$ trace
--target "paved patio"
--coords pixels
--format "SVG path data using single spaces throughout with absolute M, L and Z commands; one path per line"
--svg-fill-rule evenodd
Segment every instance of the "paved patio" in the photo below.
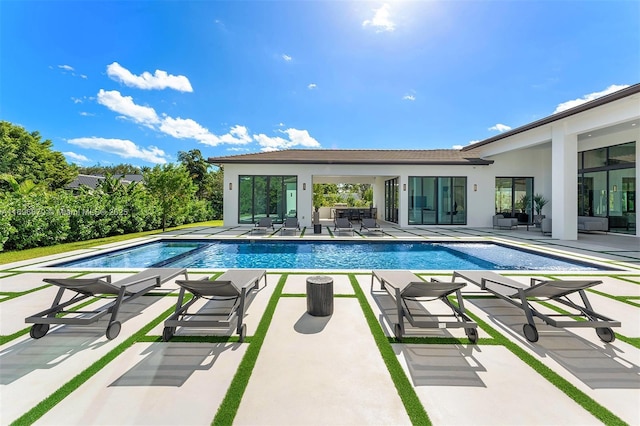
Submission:
M 522 337 L 523 312 L 469 284 L 464 290 L 466 309 L 479 322 L 479 343 L 470 345 L 462 329 L 408 329 L 409 338 L 400 344 L 393 339 L 394 305 L 387 293 L 370 289 L 371 275 L 366 271 L 268 271 L 268 285 L 256 293 L 247 311 L 248 340 L 241 344 L 229 329 L 225 333 L 229 338 L 212 337 L 206 330 L 179 330 L 171 342 L 160 341 L 164 321 L 176 301 L 177 286 L 172 280 L 156 292 L 123 306 L 125 314 L 121 334 L 111 342 L 104 335 L 105 322 L 92 327 L 56 326 L 40 340 L 30 339 L 24 318 L 50 305 L 55 289 L 42 282 L 43 277 L 78 275 L 78 271 L 44 268 L 47 261 L 140 242 L 144 239 L 7 265 L 0 265 L 0 334 L 4 338 L 0 351 L 0 423 L 67 425 L 165 424 L 198 425 L 214 423 L 248 425 L 396 425 L 433 423 L 437 425 L 590 424 L 615 423 L 640 424 L 640 249 L 636 238 L 612 235 L 581 234 L 578 241 L 555 240 L 536 231 L 453 228 L 396 228 L 388 224 L 383 236 L 356 235 L 335 237 L 326 225 L 319 236 L 307 228 L 301 236 L 251 235 L 249 227 L 192 228 L 163 234 L 162 238 L 306 238 L 434 240 L 489 240 L 505 242 L 610 265 L 618 270 L 588 273 L 605 281 L 588 294 L 596 310 L 622 321 L 622 327 L 615 329 L 618 339 L 609 344 L 601 342 L 592 328 L 556 329 L 539 324 L 540 340 L 532 344 Z M 328 317 L 312 317 L 306 313 L 305 278 L 319 273 L 334 277 L 334 314 Z M 450 277 L 450 271 L 417 271 L 424 279 Z M 539 273 L 506 272 L 516 279 L 525 281 Z M 189 270 L 190 276 L 198 278 L 215 271 Z M 423 305 L 424 309 L 437 314 L 438 304 Z M 576 272 L 558 272 L 553 275 L 571 278 Z M 114 281 L 133 271 L 116 271 Z M 105 271 L 90 271 L 91 277 Z

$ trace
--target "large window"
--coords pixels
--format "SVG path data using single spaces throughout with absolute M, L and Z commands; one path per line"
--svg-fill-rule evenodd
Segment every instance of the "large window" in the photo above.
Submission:
M 283 223 L 285 217 L 297 216 L 297 176 L 255 176 L 245 175 L 239 177 L 239 223 L 256 223 L 260 218 L 267 217 L 271 217 L 274 223 Z
M 520 223 L 531 223 L 533 219 L 533 205 L 532 201 L 533 195 L 533 177 L 497 177 L 495 180 L 495 210 L 496 214 L 501 214 L 507 217 L 517 218 Z
M 466 177 L 409 177 L 409 210 L 409 224 L 418 225 L 439 225 L 466 224 Z
M 636 225 L 636 181 L 635 177 L 636 169 L 636 141 L 623 144 L 591 150 L 578 153 L 578 215 L 583 216 L 609 217 L 609 227 L 611 232 L 626 233 L 635 233 Z

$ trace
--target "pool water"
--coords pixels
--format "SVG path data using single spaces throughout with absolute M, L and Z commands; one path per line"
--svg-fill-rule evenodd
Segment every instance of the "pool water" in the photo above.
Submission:
M 544 270 L 585 271 L 602 269 L 597 266 L 555 257 L 546 256 L 493 243 L 369 242 L 284 242 L 252 241 L 161 241 L 72 261 L 51 265 L 56 266 L 102 269 L 107 268 L 129 268 L 172 267 L 226 269 L 239 268 L 338 270 L 404 269 L 417 270 Z

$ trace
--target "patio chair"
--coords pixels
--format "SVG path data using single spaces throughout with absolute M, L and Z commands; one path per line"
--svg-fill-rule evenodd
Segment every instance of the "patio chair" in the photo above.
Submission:
M 50 308 L 26 318 L 25 322 L 34 324 L 30 330 L 30 336 L 35 339 L 43 337 L 49 330 L 51 324 L 86 325 L 93 324 L 106 315 L 111 314 L 106 330 L 106 337 L 111 340 L 118 336 L 122 325 L 118 320 L 118 315 L 121 305 L 131 301 L 181 274 L 188 278 L 187 270 L 183 268 L 150 268 L 112 283 L 110 274 L 94 278 L 58 278 L 44 279 L 43 281 L 58 286 L 59 289 Z M 66 310 L 64 309 L 90 297 L 113 298 L 114 300 L 107 304 L 99 307 L 92 311 L 76 310 Z M 61 302 L 63 296 L 66 291 L 74 293 L 67 301 Z
M 372 233 L 376 232 L 381 233 L 385 232 L 382 229 L 375 219 L 371 218 L 363 218 L 361 224 L 360 231 L 366 230 L 367 232 Z
M 506 218 L 501 214 L 497 214 L 492 217 L 493 223 L 493 227 L 500 229 L 510 229 L 517 228 L 518 224 L 518 218 Z
M 300 231 L 300 226 L 297 218 L 295 217 L 287 217 L 283 225 L 280 229 L 280 233 L 282 234 L 288 231 L 292 231 L 295 233 L 294 234 L 299 231 Z
M 338 234 L 345 232 L 350 232 L 352 236 L 353 235 L 354 231 L 353 227 L 349 219 L 342 217 L 344 218 L 337 218 L 335 221 L 334 231 Z
M 374 278 L 380 282 L 381 289 L 386 290 L 396 303 L 397 317 L 398 322 L 394 324 L 394 334 L 397 340 L 401 341 L 405 332 L 404 319 L 406 318 L 412 326 L 420 328 L 464 328 L 465 333 L 473 344 L 478 341 L 477 324 L 466 315 L 463 301 L 460 289 L 464 287 L 466 283 L 444 282 L 434 279 L 430 282 L 423 281 L 420 277 L 409 271 L 397 270 L 372 270 L 371 292 L 373 290 Z M 412 313 L 406 301 L 429 301 L 438 299 L 440 300 L 452 310 L 452 314 L 442 315 L 437 315 L 426 313 Z M 447 296 L 456 293 L 458 307 L 451 303 Z M 456 321 L 443 321 L 442 318 L 453 317 Z
M 610 327 L 620 327 L 621 323 L 594 311 L 585 291 L 587 288 L 603 283 L 599 280 L 542 280 L 531 277 L 530 286 L 490 271 L 454 271 L 453 278 L 459 277 L 474 284 L 500 298 L 523 310 L 527 321 L 523 326 L 523 334 L 529 342 L 538 342 L 539 335 L 534 322 L 534 316 L 540 319 L 545 323 L 556 328 L 579 327 L 588 327 L 595 328 L 596 333 L 603 342 L 614 342 L 615 334 Z M 547 314 L 538 311 L 531 303 L 539 300 L 550 300 L 574 309 L 579 312 Z M 582 301 L 582 306 L 567 297 L 574 293 L 578 293 Z M 568 317 L 567 321 L 558 321 L 557 317 Z
M 243 321 L 249 294 L 259 289 L 259 282 L 264 276 L 264 287 L 267 283 L 266 270 L 246 269 L 233 269 L 226 272 L 214 280 L 210 280 L 206 277 L 200 280 L 175 280 L 180 289 L 174 313 L 165 321 L 162 337 L 163 341 L 168 341 L 175 334 L 177 327 L 190 328 L 228 328 L 234 320 L 237 320 L 236 330 L 239 336 L 239 341 L 243 343 L 246 336 L 246 325 Z M 210 312 L 205 309 L 189 314 L 188 309 L 201 298 L 213 301 L 231 301 L 232 303 L 225 306 L 217 306 L 213 308 L 217 312 Z M 184 296 L 187 291 L 194 296 L 188 302 L 184 304 Z
M 258 232 L 262 233 L 266 233 L 269 228 L 270 228 L 274 231 L 275 231 L 275 227 L 274 227 L 272 219 L 269 217 L 263 217 L 265 218 L 261 218 L 259 222 L 255 224 L 255 225 L 251 232 L 252 234 Z

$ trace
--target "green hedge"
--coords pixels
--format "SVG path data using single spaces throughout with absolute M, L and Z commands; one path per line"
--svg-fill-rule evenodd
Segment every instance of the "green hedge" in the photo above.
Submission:
M 68 191 L 43 192 L 22 194 L 13 192 L 0 197 L 0 250 L 17 250 L 106 237 L 116 235 L 153 230 L 161 228 L 161 210 L 158 202 L 143 189 L 133 191 L 117 191 L 110 194 L 99 191 L 83 192 L 75 195 Z M 193 199 L 188 202 L 180 212 L 171 212 L 167 222 L 168 227 L 209 220 L 214 216 L 211 204 L 204 200 Z

